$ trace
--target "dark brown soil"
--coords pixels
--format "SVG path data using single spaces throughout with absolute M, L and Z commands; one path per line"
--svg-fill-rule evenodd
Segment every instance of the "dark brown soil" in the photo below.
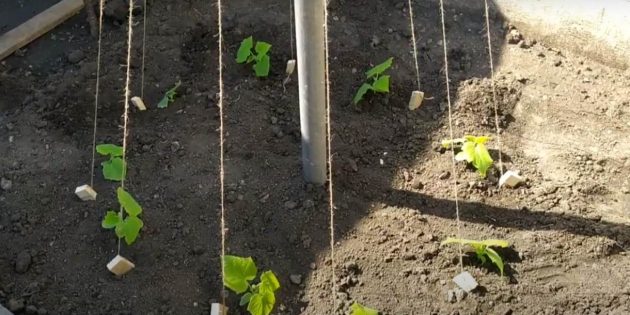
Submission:
M 224 3 L 226 120 L 227 253 L 254 257 L 260 269 L 272 269 L 282 281 L 275 314 L 345 314 L 353 300 L 391 314 L 630 314 L 630 258 L 625 250 L 630 246 L 630 144 L 630 75 L 539 44 L 509 45 L 505 38 L 509 27 L 498 13 L 491 16 L 501 137 L 496 135 L 482 6 L 468 1 L 448 1 L 446 14 L 455 137 L 471 134 L 491 136 L 490 151 L 496 161 L 500 149 L 507 169 L 520 170 L 527 182 L 516 189 L 497 189 L 498 167 L 485 180 L 461 163 L 452 174 L 450 152 L 440 148 L 439 142 L 449 136 L 439 12 L 436 1 L 416 1 L 414 8 L 422 88 L 429 99 L 415 112 L 405 106 L 416 83 L 406 1 L 364 0 L 330 2 L 330 14 L 333 165 L 335 201 L 335 260 L 330 260 L 328 191 L 304 183 L 301 172 L 297 77 L 283 90 L 284 63 L 291 57 L 289 1 L 231 1 Z M 97 50 L 84 15 L 77 16 L 0 64 L 0 177 L 12 184 L 0 193 L 0 303 L 23 314 L 209 314 L 209 303 L 218 300 L 221 288 L 220 265 L 216 6 L 209 1 L 150 1 L 148 16 L 145 91 L 146 112 L 130 111 L 128 188 L 144 207 L 145 226 L 137 243 L 121 250 L 138 267 L 119 280 L 105 268 L 116 253 L 116 238 L 99 224 L 106 210 L 116 206 L 115 183 L 104 181 L 97 167 L 94 186 L 100 195 L 97 202 L 81 202 L 73 193 L 75 187 L 90 181 L 91 151 Z M 97 143 L 121 143 L 126 29 L 116 18 L 107 17 L 104 33 Z M 509 240 L 511 247 L 502 251 L 507 266 L 505 278 L 495 268 L 466 255 L 464 265 L 482 286 L 460 301 L 447 300 L 457 287 L 451 280 L 459 272 L 457 247 L 440 247 L 440 242 L 458 231 L 453 190 L 455 178 L 459 192 L 460 236 L 473 239 L 497 238 Z M 391 94 L 370 97 L 357 108 L 349 104 L 366 68 L 394 56 Z M 249 35 L 272 43 L 272 73 L 268 79 L 256 79 L 248 66 L 237 65 L 233 58 L 241 40 Z M 141 93 L 141 17 L 137 16 L 132 57 L 133 95 Z M 165 110 L 153 105 L 180 79 L 180 96 Z M 230 314 L 245 314 L 234 294 L 229 295 Z M 332 267 L 337 275 L 333 290 Z

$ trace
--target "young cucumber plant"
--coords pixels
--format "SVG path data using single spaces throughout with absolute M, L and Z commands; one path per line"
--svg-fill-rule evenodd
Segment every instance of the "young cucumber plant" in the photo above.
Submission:
M 363 83 L 359 89 L 354 97 L 353 102 L 356 106 L 360 102 L 368 91 L 371 91 L 381 93 L 389 93 L 390 81 L 390 76 L 382 74 L 391 67 L 393 62 L 393 58 L 391 57 L 384 62 L 372 68 L 365 73 L 367 78 L 368 82 Z
M 355 303 L 351 305 L 351 315 L 379 315 L 379 311 L 364 306 L 356 302 Z
M 126 243 L 130 245 L 135 242 L 143 225 L 143 221 L 138 217 L 142 212 L 142 208 L 132 196 L 121 187 L 117 188 L 117 198 L 121 208 L 122 208 L 127 215 L 125 218 L 123 214 L 111 210 L 107 212 L 102 222 L 102 227 L 106 229 L 114 229 L 115 233 L 118 238 L 124 238 Z
M 464 239 L 450 238 L 450 237 L 441 243 L 442 245 L 449 244 L 458 244 L 471 246 L 474 250 L 477 258 L 481 261 L 482 264 L 485 264 L 488 257 L 492 263 L 497 266 L 500 272 L 501 276 L 503 276 L 504 270 L 504 263 L 502 258 L 495 250 L 489 247 L 498 247 L 505 248 L 509 246 L 508 242 L 504 240 L 488 239 L 489 240 L 480 241 Z
M 262 273 L 259 278 L 259 283 L 255 284 L 250 283 L 256 278 L 258 270 L 251 256 L 246 258 L 235 256 L 227 255 L 223 257 L 224 271 L 224 285 L 231 290 L 238 294 L 242 294 L 240 301 L 241 306 L 247 305 L 247 309 L 251 315 L 269 315 L 273 309 L 276 301 L 275 295 L 275 291 L 280 288 L 280 284 L 274 273 L 270 270 Z
M 109 160 L 102 162 L 101 165 L 103 168 L 102 172 L 105 179 L 113 181 L 121 181 L 125 176 L 125 164 L 122 158 L 123 152 L 123 148 L 119 146 L 112 144 L 101 144 L 96 146 L 96 151 L 101 155 L 105 156 L 109 156 Z
M 257 77 L 267 77 L 270 69 L 270 58 L 268 54 L 272 46 L 268 43 L 261 41 L 256 42 L 255 47 L 253 36 L 250 36 L 242 41 L 238 50 L 236 59 L 237 63 L 244 63 L 248 64 L 254 62 L 253 68 Z
M 169 89 L 164 95 L 162 99 L 160 101 L 157 106 L 159 108 L 167 108 L 169 104 L 170 104 L 175 101 L 174 100 L 177 95 L 176 89 L 177 90 L 180 86 L 182 81 L 178 81 L 173 88 Z
M 486 178 L 487 172 L 493 164 L 493 160 L 490 155 L 485 145 L 486 142 L 490 140 L 490 138 L 486 136 L 474 137 L 476 136 L 467 135 L 463 138 L 448 140 L 443 140 L 441 145 L 445 148 L 449 148 L 452 146 L 459 147 L 461 151 L 454 157 L 458 161 L 465 161 L 472 164 L 482 178 Z

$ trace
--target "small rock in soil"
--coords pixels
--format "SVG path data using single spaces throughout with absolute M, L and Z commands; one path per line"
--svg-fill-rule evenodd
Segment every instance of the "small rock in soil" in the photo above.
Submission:
M 15 271 L 19 273 L 23 273 L 27 272 L 30 266 L 32 261 L 32 257 L 28 251 L 21 251 L 17 256 L 15 264 Z
M 297 203 L 294 201 L 288 201 L 284 203 L 285 208 L 286 208 L 290 210 L 295 209 L 297 207 Z
M 450 176 L 451 175 L 449 171 L 447 171 L 440 174 L 439 179 L 442 180 L 448 179 Z
M 522 36 L 518 30 L 514 29 L 512 29 L 509 34 L 508 37 L 508 43 L 511 44 L 517 44 L 522 40 Z
M 85 55 L 83 51 L 81 50 L 77 50 L 70 52 L 67 56 L 68 62 L 75 64 L 79 62 L 85 58 Z
M 419 178 L 415 178 L 412 182 L 412 188 L 420 190 L 424 188 L 424 184 Z
M 464 300 L 467 294 L 465 291 L 459 288 L 457 288 L 453 291 L 455 291 L 455 295 L 458 302 Z
M 454 290 L 448 290 L 446 296 L 446 301 L 449 303 L 455 303 L 457 300 L 456 294 Z
M 12 181 L 5 178 L 1 178 L 0 181 L 0 188 L 3 190 L 7 191 L 11 189 L 12 187 Z
M 298 285 L 300 285 L 302 282 L 302 276 L 298 274 L 291 274 L 290 276 L 290 280 L 293 284 Z
M 20 299 L 10 299 L 7 305 L 7 307 L 12 313 L 20 312 L 25 309 L 24 300 Z

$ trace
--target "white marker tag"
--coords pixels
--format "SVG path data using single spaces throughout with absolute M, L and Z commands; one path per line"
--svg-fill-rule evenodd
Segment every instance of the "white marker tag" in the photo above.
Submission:
M 477 281 L 475 280 L 469 272 L 466 271 L 459 274 L 453 278 L 453 280 L 460 288 L 468 293 L 475 289 L 478 285 Z
M 409 102 L 409 108 L 410 110 L 414 110 L 420 107 L 424 98 L 424 93 L 416 90 L 417 91 L 413 91 Z

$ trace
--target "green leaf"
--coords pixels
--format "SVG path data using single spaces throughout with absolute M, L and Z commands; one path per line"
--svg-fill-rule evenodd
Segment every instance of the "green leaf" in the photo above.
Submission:
M 255 278 L 258 271 L 252 258 L 250 257 L 245 258 L 236 256 L 226 255 L 223 259 L 225 276 L 224 274 L 224 285 L 239 295 L 244 292 L 249 288 L 249 282 Z
M 131 216 L 137 216 L 142 213 L 142 208 L 134 198 L 120 186 L 117 190 L 117 195 L 118 201 L 127 213 Z
M 388 75 L 385 75 L 381 76 L 372 84 L 374 91 L 384 93 L 388 93 L 389 91 L 390 76 Z
M 114 228 L 122 221 L 118 213 L 115 212 L 110 210 L 106 214 L 102 222 L 102 227 L 106 229 L 110 229 Z
M 267 77 L 269 73 L 270 67 L 270 59 L 268 55 L 264 55 L 259 59 L 258 59 L 253 67 L 257 77 Z
M 500 255 L 493 249 L 488 247 L 487 249 L 486 247 L 486 254 L 490 259 L 498 268 L 500 271 L 501 276 L 503 276 L 504 270 L 504 264 L 502 259 Z
M 455 160 L 458 161 L 468 161 L 468 156 L 466 152 L 462 151 L 459 151 L 455 156 Z
M 280 288 L 280 284 L 277 278 L 273 272 L 271 271 L 266 271 L 261 274 L 260 279 L 261 280 L 260 285 L 260 290 L 268 290 L 272 292 L 274 292 Z
M 271 44 L 262 41 L 258 41 L 255 46 L 255 50 L 257 54 L 257 58 L 260 59 L 262 56 L 267 54 L 272 46 Z
M 248 292 L 249 293 L 245 293 L 241 298 L 239 304 L 241 306 L 243 306 L 249 303 L 251 299 L 252 295 L 252 293 Z
M 359 103 L 363 98 L 364 96 L 368 91 L 373 89 L 373 88 L 370 84 L 364 83 L 359 89 L 356 94 L 353 100 L 353 102 L 355 105 Z
M 478 144 L 483 144 L 487 143 L 490 139 L 491 138 L 487 136 L 483 136 L 475 137 L 477 136 L 466 135 L 465 137 L 466 141 L 470 141 L 475 143 Z
M 261 291 L 261 292 L 253 294 L 249 302 L 247 310 L 253 315 L 269 315 L 273 309 L 275 302 L 275 297 L 274 293 L 267 291 Z
M 366 75 L 368 79 L 374 76 L 377 76 L 381 74 L 386 70 L 391 67 L 391 66 L 393 62 L 393 57 L 391 57 L 384 62 L 372 68 L 366 72 Z
M 379 313 L 377 310 L 366 307 L 356 302 L 351 306 L 351 311 L 352 311 L 351 315 L 378 315 Z
M 143 226 L 143 221 L 135 216 L 127 216 L 121 223 L 116 226 L 116 233 L 120 239 L 121 238 L 124 237 L 126 243 L 129 245 L 133 244 L 138 237 L 139 233 Z
M 161 108 L 167 108 L 169 104 L 173 102 L 175 97 L 177 94 L 176 90 L 181 86 L 181 81 L 178 81 L 173 88 L 172 88 L 165 92 L 165 94 L 156 107 Z
M 257 77 L 267 77 L 269 73 L 270 67 L 270 57 L 266 55 L 262 55 L 260 59 L 256 59 L 256 63 L 254 64 L 253 68 Z
M 470 163 L 473 162 L 474 158 L 475 150 L 475 143 L 473 142 L 466 142 L 462 145 L 461 152 L 459 153 L 463 153 L 460 158 L 467 160 L 466 161 Z
M 119 156 L 114 158 L 110 158 L 110 160 L 102 162 L 101 164 L 103 168 L 103 175 L 105 179 L 113 181 L 121 181 L 124 177 L 125 169 L 123 160 Z
M 493 161 L 489 153 L 484 144 L 479 143 L 474 146 L 473 161 L 472 160 L 473 165 L 478 171 L 481 177 L 484 178 L 487 176 L 487 170 L 493 165 Z M 471 143 L 470 141 L 466 143 Z
M 251 36 L 247 38 L 246 38 L 242 41 L 238 50 L 236 59 L 237 63 L 243 63 L 247 61 L 249 56 L 252 55 L 251 50 L 253 47 L 253 37 Z
M 96 151 L 101 155 L 108 155 L 112 157 L 119 157 L 123 155 L 123 148 L 120 146 L 112 144 L 101 144 L 96 146 Z

